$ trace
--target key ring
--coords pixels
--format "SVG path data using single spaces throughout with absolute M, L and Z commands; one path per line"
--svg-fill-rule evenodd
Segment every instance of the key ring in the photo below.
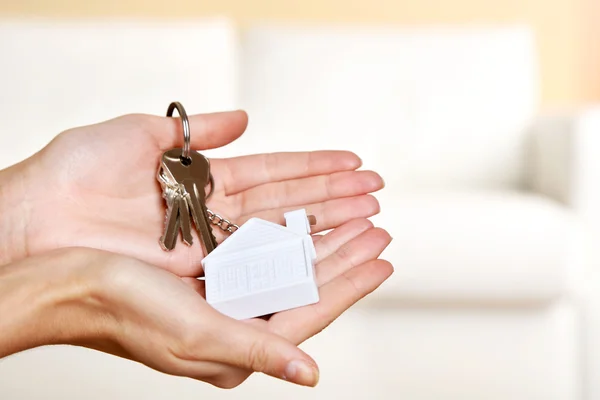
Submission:
M 173 112 L 176 108 L 180 116 L 182 122 L 184 139 L 183 152 L 182 157 L 189 162 L 191 161 L 190 154 L 190 144 L 191 140 L 190 133 L 189 120 L 186 112 L 184 108 L 180 102 L 173 102 L 169 105 L 167 113 L 167 117 L 173 117 Z
M 180 102 L 172 102 L 169 106 L 167 112 L 167 117 L 172 117 L 175 109 L 177 109 L 178 113 L 180 116 L 182 123 L 184 139 L 184 142 L 181 162 L 188 165 L 191 163 L 190 151 L 191 143 L 191 138 L 189 120 L 186 112 L 183 106 Z M 206 197 L 207 200 L 212 194 L 214 190 L 214 179 L 210 171 L 209 176 L 210 190 Z

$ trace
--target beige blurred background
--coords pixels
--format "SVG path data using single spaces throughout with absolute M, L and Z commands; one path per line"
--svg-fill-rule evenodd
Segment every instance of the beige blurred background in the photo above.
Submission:
M 253 21 L 284 20 L 347 23 L 387 24 L 488 24 L 523 23 L 534 27 L 538 40 L 542 80 L 542 93 L 543 105 L 550 108 L 576 106 L 584 102 L 600 100 L 600 80 L 598 72 L 600 64 L 600 2 L 593 0 L 421 0 L 301 0 L 286 1 L 264 0 L 235 0 L 203 1 L 183 0 L 176 3 L 157 0 L 110 0 L 99 2 L 92 2 L 76 0 L 33 0 L 15 1 L 1 0 L 0 5 L 0 15 L 27 15 L 76 18 L 106 16 L 133 16 L 159 18 L 179 18 L 205 16 L 218 14 L 233 18 L 243 25 Z
M 600 0 L 227 0 L 170 2 L 155 0 L 0 0 L 0 167 L 18 162 L 43 147 L 62 130 L 132 112 L 163 114 L 169 101 L 179 99 L 191 113 L 242 107 L 250 113 L 250 127 L 240 139 L 208 156 L 227 156 L 276 151 L 343 148 L 359 153 L 366 168 L 381 172 L 387 188 L 377 194 L 382 209 L 372 222 L 387 229 L 395 240 L 381 257 L 392 261 L 397 271 L 383 286 L 303 346 L 321 364 L 321 383 L 315 390 L 305 390 L 258 375 L 235 391 L 221 391 L 203 383 L 166 376 L 129 361 L 74 347 L 47 347 L 0 361 L 0 399 L 123 400 L 260 399 L 313 400 L 349 399 L 466 400 L 600 400 L 600 156 L 600 14 Z M 388 26 L 393 29 L 363 29 L 365 25 Z M 461 29 L 472 24 L 482 29 Z M 349 24 L 349 30 L 332 27 Z

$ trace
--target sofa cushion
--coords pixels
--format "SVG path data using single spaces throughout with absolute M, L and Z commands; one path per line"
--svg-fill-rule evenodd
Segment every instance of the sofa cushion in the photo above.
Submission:
M 379 298 L 391 298 L 420 302 L 530 302 L 550 301 L 566 293 L 578 282 L 582 268 L 578 260 L 580 239 L 577 221 L 567 209 L 547 199 L 528 194 L 507 192 L 444 192 L 394 193 L 384 189 L 380 197 L 383 212 L 373 220 L 389 230 L 394 240 L 383 256 L 393 262 L 397 271 L 374 297 Z

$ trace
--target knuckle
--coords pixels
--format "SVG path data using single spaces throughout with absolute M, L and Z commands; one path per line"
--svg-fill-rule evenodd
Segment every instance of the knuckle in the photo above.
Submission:
M 132 124 L 138 124 L 143 123 L 147 121 L 147 117 L 145 115 L 137 113 L 128 113 L 130 114 L 125 114 L 119 117 L 119 120 L 122 122 Z
M 155 123 L 154 121 L 156 117 L 148 115 L 137 113 L 131 113 L 120 116 L 114 120 L 127 129 L 131 131 L 135 131 L 141 133 L 150 131 Z
M 259 372 L 263 372 L 266 368 L 268 364 L 268 353 L 266 348 L 261 341 L 256 341 L 251 344 L 249 349 L 247 357 L 248 357 L 247 363 L 250 368 L 255 371 Z
M 179 336 L 177 341 L 172 342 L 169 347 L 169 351 L 179 359 L 191 361 L 196 360 L 202 357 L 202 350 L 203 348 L 201 339 L 202 335 L 198 330 L 192 328 L 194 324 L 190 324 L 183 322 L 181 331 L 185 332 Z
M 351 258 L 353 251 L 352 252 L 352 247 L 350 244 L 346 243 L 337 249 L 336 254 L 340 260 L 344 260 L 344 261 L 349 263 L 351 262 Z

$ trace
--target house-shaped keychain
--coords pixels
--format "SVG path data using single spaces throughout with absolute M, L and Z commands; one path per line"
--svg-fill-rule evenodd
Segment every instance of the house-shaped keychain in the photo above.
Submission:
M 286 226 L 255 218 L 250 219 L 205 258 L 202 262 L 205 273 L 206 299 L 209 304 L 222 313 L 236 319 L 248 319 L 315 303 L 319 301 L 318 287 L 315 280 L 314 264 L 316 259 L 316 252 L 310 232 L 311 217 L 307 216 L 306 211 L 302 209 L 284 214 Z

